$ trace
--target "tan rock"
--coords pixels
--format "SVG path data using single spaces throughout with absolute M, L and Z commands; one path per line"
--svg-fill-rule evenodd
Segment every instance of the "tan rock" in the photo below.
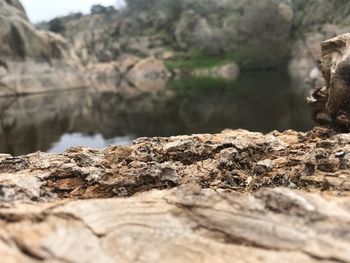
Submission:
M 348 144 L 350 140 L 349 136 L 336 135 L 331 131 L 320 129 L 316 129 L 308 133 L 302 133 L 287 131 L 283 133 L 274 132 L 267 135 L 239 130 L 227 130 L 219 134 L 211 135 L 207 134 L 164 138 L 142 138 L 135 141 L 133 145 L 117 147 L 112 146 L 104 150 L 95 150 L 83 148 L 72 148 L 62 155 L 38 153 L 21 157 L 0 156 L 0 183 L 7 183 L 18 189 L 19 196 L 13 195 L 11 190 L 3 189 L 3 199 L 10 201 L 14 198 L 33 198 L 45 200 L 60 197 L 104 197 L 130 195 L 143 191 L 173 187 L 177 185 L 205 182 L 206 187 L 214 189 L 234 189 L 244 191 L 247 186 L 246 180 L 249 176 L 254 178 L 253 190 L 269 186 L 283 186 L 288 187 L 290 183 L 296 184 L 299 189 L 322 189 L 327 186 L 325 178 L 331 177 L 348 182 L 350 178 L 347 172 L 348 166 Z M 317 179 L 317 184 L 313 185 L 313 180 L 304 181 L 309 175 Z M 332 189 L 342 191 L 343 183 Z M 343 171 L 341 178 L 338 174 Z
M 123 55 L 115 62 L 95 64 L 89 65 L 88 68 L 91 77 L 95 82 L 97 89 L 101 91 L 101 86 L 109 82 L 111 87 L 114 89 L 126 91 L 128 94 L 127 90 L 134 90 L 137 92 L 152 92 L 164 89 L 170 74 L 166 68 L 164 62 L 153 57 L 143 59 L 130 55 Z
M 165 138 L 141 138 L 128 146 L 112 146 L 102 150 L 82 148 L 73 148 L 60 155 L 39 153 L 18 157 L 0 155 L 0 254 L 3 263 L 21 262 L 34 263 L 43 261 L 50 262 L 171 262 L 228 262 L 232 261 L 253 263 L 262 262 L 350 262 L 348 230 L 350 226 L 349 163 L 350 137 L 346 135 L 337 135 L 327 129 L 315 129 L 307 134 L 289 131 L 282 133 L 274 132 L 267 135 L 239 130 L 227 130 L 218 135 L 203 134 Z M 327 159 L 323 156 L 329 156 L 332 161 L 325 172 Z
M 170 51 L 166 51 L 162 53 L 161 58 L 163 60 L 168 60 L 173 58 L 174 57 L 174 53 Z
M 167 81 L 170 76 L 170 74 L 164 64 L 164 62 L 153 57 L 148 58 L 139 60 L 134 66 L 129 69 L 125 75 L 125 79 L 129 82 L 134 86 L 143 91 L 155 91 L 164 89 Z

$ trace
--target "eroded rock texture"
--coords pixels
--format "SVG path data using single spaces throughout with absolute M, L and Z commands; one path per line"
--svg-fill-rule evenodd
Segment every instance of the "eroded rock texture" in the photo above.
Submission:
M 325 86 L 314 90 L 309 100 L 312 110 L 314 120 L 320 125 L 333 128 L 339 131 L 350 131 L 350 97 L 349 93 L 350 87 L 350 58 L 349 54 L 350 34 L 345 34 L 323 42 L 321 45 L 322 50 L 319 64 L 325 80 Z
M 315 129 L 306 134 L 289 131 L 282 133 L 274 132 L 266 135 L 239 130 L 228 130 L 216 135 L 209 134 L 163 138 L 143 138 L 136 140 L 132 146 L 112 146 L 102 150 L 82 148 L 71 148 L 61 155 L 40 153 L 17 157 L 6 155 L 0 156 L 0 254 L 3 262 L 232 262 L 293 262 L 350 262 L 350 191 L 350 136 L 346 134 L 337 134 L 325 129 Z

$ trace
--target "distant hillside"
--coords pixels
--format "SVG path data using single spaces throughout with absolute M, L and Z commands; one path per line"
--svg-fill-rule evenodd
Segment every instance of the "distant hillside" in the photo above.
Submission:
M 131 54 L 145 57 L 150 55 L 168 59 L 167 66 L 172 67 L 184 67 L 191 66 L 195 67 L 208 66 L 224 61 L 233 60 L 237 62 L 241 69 L 245 70 L 293 68 L 304 68 L 306 73 L 315 67 L 315 60 L 319 44 L 323 40 L 344 32 L 349 31 L 350 7 L 346 1 L 334 0 L 312 0 L 308 1 L 298 0 L 205 0 L 201 1 L 193 0 L 127 0 L 127 6 L 123 11 L 118 11 L 112 8 L 97 8 L 89 15 L 78 14 L 56 19 L 50 22 L 47 27 L 54 22 L 59 25 L 59 30 L 74 46 L 80 58 L 84 63 L 107 62 L 115 60 L 122 54 Z

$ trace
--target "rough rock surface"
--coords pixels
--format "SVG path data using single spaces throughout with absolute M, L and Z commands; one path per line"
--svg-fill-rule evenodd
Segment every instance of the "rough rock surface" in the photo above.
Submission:
M 350 262 L 349 239 L 350 219 L 349 193 L 350 187 L 350 136 L 319 128 L 306 133 L 287 131 L 283 133 L 274 132 L 266 135 L 239 130 L 228 130 L 216 135 L 209 134 L 163 138 L 140 138 L 129 146 L 111 147 L 101 150 L 82 148 L 71 148 L 61 155 L 40 153 L 16 157 L 5 155 L 0 156 L 0 230 L 0 255 L 3 262 L 152 262 L 161 260 L 165 262 L 227 262 L 233 259 L 238 262 Z
M 350 100 L 349 93 L 350 81 L 349 77 L 350 61 L 349 51 L 350 41 L 350 34 L 344 34 L 332 39 L 325 41 L 321 44 L 321 55 L 319 63 L 325 82 L 325 86 L 321 86 L 316 88 L 308 99 L 313 113 L 314 120 L 320 125 L 333 128 L 340 131 L 350 131 L 350 110 L 349 106 Z
M 24 94 L 42 92 L 58 89 L 64 89 L 82 87 L 87 83 L 83 75 L 79 60 L 67 43 L 61 36 L 54 34 L 50 32 L 37 30 L 28 20 L 24 10 L 19 1 L 15 0 L 0 0 L 0 37 L 1 41 L 0 50 L 0 96 Z

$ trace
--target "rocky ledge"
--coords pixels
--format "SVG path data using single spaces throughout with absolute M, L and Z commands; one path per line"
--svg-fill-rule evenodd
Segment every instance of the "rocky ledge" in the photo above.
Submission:
M 39 30 L 32 25 L 28 19 L 23 7 L 18 0 L 0 0 L 0 37 L 1 41 L 0 50 L 0 97 L 5 96 L 15 96 L 24 94 L 28 94 L 48 92 L 58 90 L 80 88 L 89 85 L 89 81 L 84 74 L 85 71 L 75 53 L 64 38 L 59 35 L 50 32 Z
M 18 157 L 0 155 L 0 254 L 3 262 L 220 262 L 287 262 L 350 262 L 350 194 L 350 134 L 337 134 L 327 129 L 316 128 L 308 133 L 289 131 L 283 133 L 275 132 L 266 135 L 239 130 L 227 130 L 215 135 L 208 134 L 165 138 L 139 138 L 130 146 L 112 146 L 102 150 L 83 148 L 72 148 L 61 154 L 36 153 Z

